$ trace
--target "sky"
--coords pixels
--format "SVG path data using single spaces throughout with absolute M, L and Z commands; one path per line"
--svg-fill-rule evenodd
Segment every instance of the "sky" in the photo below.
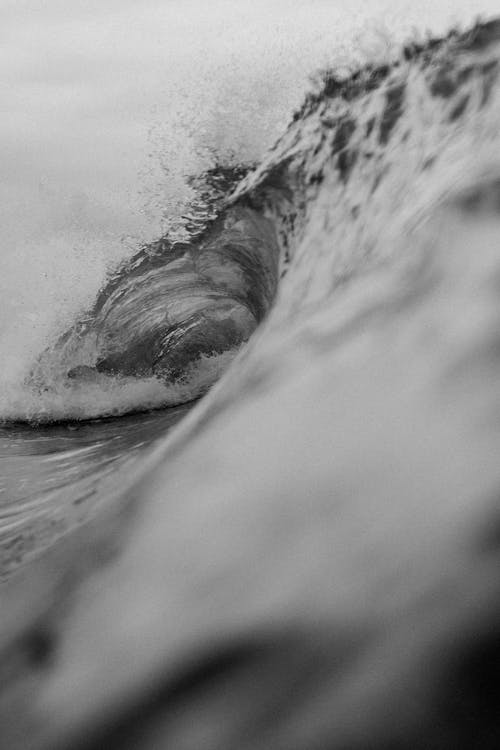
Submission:
M 440 34 L 451 24 L 466 24 L 480 14 L 488 18 L 496 12 L 498 1 L 377 0 L 99 0 L 0 0 L 0 146 L 3 159 L 0 180 L 0 216 L 3 246 L 0 253 L 0 355 L 4 364 L 9 358 L 17 374 L 49 334 L 90 303 L 108 270 L 143 242 L 159 237 L 171 215 L 181 212 L 188 192 L 184 177 L 209 165 L 215 152 L 221 159 L 257 160 L 281 132 L 304 93 L 315 70 L 328 64 L 353 65 L 367 58 L 383 56 L 400 41 L 427 30 Z

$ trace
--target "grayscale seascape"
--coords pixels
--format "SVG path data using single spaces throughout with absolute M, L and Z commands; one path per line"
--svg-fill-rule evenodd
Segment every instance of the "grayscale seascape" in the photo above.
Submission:
M 0 748 L 8 750 L 494 750 L 500 746 L 500 629 L 500 380 L 500 24 L 496 3 L 293 0 L 130 2 L 4 0 L 0 8 L 0 50 L 6 105 L 0 122 L 2 243 L 0 281 Z

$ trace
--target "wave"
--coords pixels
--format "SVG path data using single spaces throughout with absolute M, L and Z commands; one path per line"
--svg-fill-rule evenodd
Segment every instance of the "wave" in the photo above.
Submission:
M 6 677 L 1 707 L 3 745 L 10 748 L 92 748 L 153 745 L 218 748 L 388 747 L 451 748 L 498 744 L 498 709 L 485 687 L 496 684 L 498 577 L 498 502 L 499 206 L 500 24 L 500 20 L 421 45 L 408 45 L 392 65 L 368 66 L 345 78 L 327 72 L 321 90 L 308 97 L 284 135 L 257 168 L 248 173 L 192 242 L 141 254 L 110 280 L 88 315 L 54 343 L 32 373 L 32 387 L 42 389 L 53 366 L 55 387 L 103 387 L 103 382 L 174 382 L 215 348 L 222 357 L 259 325 L 220 381 L 167 440 L 163 438 L 122 475 L 123 463 L 114 463 L 113 486 L 102 491 L 109 510 L 27 570 L 5 595 L 2 660 Z M 83 423 L 99 461 L 105 431 Z M 61 477 L 83 466 L 62 454 Z M 156 306 L 175 298 L 167 326 Z M 191 299 L 201 299 L 213 313 L 206 319 Z M 21 546 L 19 529 L 9 517 L 13 545 Z M 113 442 L 123 418 L 106 427 Z M 136 326 L 148 333 L 148 347 L 141 347 Z M 130 446 L 127 436 L 118 450 L 121 461 Z M 136 440 L 138 418 L 127 423 Z M 45 430 L 30 430 L 34 442 Z M 29 514 L 40 499 L 28 499 Z
M 345 233 L 351 232 L 352 240 L 338 242 L 345 259 L 337 264 L 339 277 L 346 274 L 361 254 L 371 254 L 383 229 L 375 219 L 372 208 L 382 203 L 385 186 L 394 191 L 394 205 L 403 207 L 398 213 L 399 229 L 391 223 L 391 231 L 406 231 L 409 225 L 427 210 L 422 201 L 439 199 L 439 181 L 413 203 L 402 206 L 400 190 L 405 188 L 405 177 L 391 161 L 386 143 L 399 116 L 397 91 L 392 98 L 393 115 L 376 87 L 383 84 L 389 65 L 369 66 L 343 81 L 326 71 L 317 91 L 309 95 L 288 130 L 257 166 L 219 166 L 187 180 L 194 197 L 180 221 L 166 237 L 145 246 L 110 277 L 87 312 L 68 328 L 67 315 L 52 326 L 52 341 L 40 356 L 36 344 L 27 345 L 25 360 L 33 351 L 36 361 L 23 362 L 20 376 L 5 382 L 0 395 L 0 419 L 48 420 L 89 418 L 170 405 L 201 396 L 220 375 L 233 352 L 246 342 L 270 311 L 281 273 L 288 268 L 303 233 L 313 226 L 309 215 L 312 210 L 327 215 L 331 207 L 318 205 L 319 186 L 325 178 L 325 147 L 338 165 L 339 184 L 331 187 L 339 196 L 332 238 L 339 228 Z M 337 97 L 345 101 L 333 114 L 323 115 L 326 124 L 319 126 L 320 143 L 312 127 L 309 139 L 312 150 L 299 139 L 297 127 Z M 339 111 L 352 99 L 352 112 L 356 114 L 358 93 L 374 91 L 364 133 L 351 116 Z M 312 285 L 321 286 L 317 252 L 304 260 L 304 276 L 317 277 Z M 296 289 L 295 301 L 280 303 L 281 316 L 304 295 L 303 289 Z M 309 174 L 298 164 L 299 159 L 318 165 Z M 280 295 L 286 300 L 293 282 L 287 282 Z M 384 109 L 387 118 L 369 130 Z M 373 201 L 365 190 L 372 180 Z M 366 236 L 366 226 L 376 227 L 371 236 Z M 296 288 L 306 283 L 299 273 Z M 396 181 L 384 179 L 390 169 Z M 325 231 L 319 233 L 319 245 L 324 241 Z M 372 159 L 373 169 L 367 169 L 367 159 Z M 45 329 L 36 342 L 49 334 Z M 359 167 L 363 162 L 367 180 Z M 357 192 L 351 201 L 345 195 Z
M 189 241 L 164 238 L 143 248 L 116 272 L 101 290 L 92 308 L 41 354 L 21 390 L 4 392 L 3 419 L 39 422 L 93 418 L 181 404 L 199 398 L 217 380 L 266 315 L 273 301 L 278 281 L 279 250 L 271 223 L 252 209 L 242 206 L 224 207 L 221 196 L 229 191 L 248 169 L 238 168 L 220 168 L 198 178 L 197 201 L 186 221 Z

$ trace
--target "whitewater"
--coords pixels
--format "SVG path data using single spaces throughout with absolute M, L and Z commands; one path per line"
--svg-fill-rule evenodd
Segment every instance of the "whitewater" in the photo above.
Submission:
M 446 666 L 445 690 L 470 678 L 453 679 L 454 651 L 489 633 L 498 596 L 496 548 L 487 528 L 497 519 L 498 455 L 496 360 L 498 356 L 499 21 L 474 25 L 477 13 L 492 20 L 495 3 L 334 3 L 316 0 L 239 3 L 111 3 L 37 4 L 27 0 L 0 9 L 7 101 L 0 136 L 6 154 L 0 189 L 3 231 L 0 282 L 0 660 L 0 739 L 11 750 L 175 748 L 261 750 L 496 747 L 497 727 L 487 710 L 474 715 L 475 696 L 436 698 Z

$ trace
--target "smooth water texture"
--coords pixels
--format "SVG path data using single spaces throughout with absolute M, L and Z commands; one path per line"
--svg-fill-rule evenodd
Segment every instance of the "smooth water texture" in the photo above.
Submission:
M 103 499 L 115 494 L 122 484 L 131 479 L 141 457 L 183 417 L 191 405 L 187 405 L 162 411 L 115 419 L 68 423 L 34 428 L 18 424 L 0 430 L 0 580 L 33 552 L 46 545 L 95 513 Z

